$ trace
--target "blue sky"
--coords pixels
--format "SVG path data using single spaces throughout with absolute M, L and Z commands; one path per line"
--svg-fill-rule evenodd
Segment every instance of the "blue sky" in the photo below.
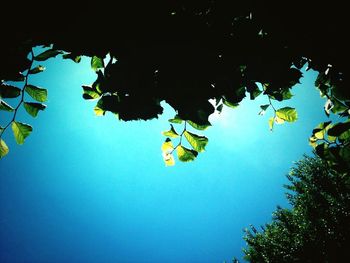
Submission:
M 174 167 L 165 167 L 160 148 L 165 138 L 160 132 L 169 129 L 168 119 L 174 116 L 174 111 L 164 103 L 165 111 L 161 118 L 150 121 L 120 122 L 112 113 L 100 118 L 94 115 L 93 108 L 96 102 L 82 100 L 81 84 L 91 84 L 95 79 L 95 73 L 90 69 L 88 57 L 79 64 L 57 58 L 41 64 L 47 67 L 45 72 L 31 77 L 28 83 L 48 88 L 49 93 L 46 110 L 34 119 L 23 110 L 19 112 L 17 120 L 32 124 L 34 130 L 22 146 L 17 146 L 9 129 L 4 138 L 10 149 L 10 154 L 0 161 L 0 262 L 221 262 L 242 256 L 241 248 L 245 246 L 242 230 L 250 224 L 258 226 L 269 222 L 276 205 L 287 206 L 282 185 L 287 182 L 285 177 L 294 161 L 300 159 L 304 153 L 312 153 L 307 140 L 316 124 L 327 119 L 322 109 L 324 103 L 314 85 L 315 73 L 310 71 L 304 74 L 301 85 L 297 85 L 293 90 L 294 98 L 283 103 L 274 103 L 275 107 L 289 106 L 297 108 L 299 117 L 297 123 L 277 125 L 272 133 L 268 129 L 268 119 L 273 113 L 268 110 L 265 116 L 259 116 L 259 105 L 268 103 L 267 98 L 260 96 L 254 102 L 246 98 L 237 109 L 224 108 L 222 113 L 211 116 L 212 127 L 200 133 L 210 138 L 206 150 L 192 163 L 177 162 Z M 1 111 L 0 118 L 2 124 L 10 115 Z

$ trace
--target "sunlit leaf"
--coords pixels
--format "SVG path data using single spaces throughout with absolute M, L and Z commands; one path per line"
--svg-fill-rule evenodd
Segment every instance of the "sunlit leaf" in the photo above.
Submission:
M 84 85 L 82 86 L 83 90 L 83 98 L 86 99 L 97 99 L 101 97 L 101 96 L 98 92 L 98 91 L 93 88 L 89 86 Z
M 189 143 L 193 148 L 194 150 L 198 152 L 202 152 L 205 150 L 205 146 L 206 146 L 208 142 L 208 138 L 204 136 L 199 136 L 188 131 L 185 131 L 184 134 L 185 137 Z
M 211 124 L 208 120 L 205 124 L 198 124 L 193 122 L 189 120 L 187 120 L 187 123 L 191 125 L 194 128 L 198 130 L 204 130 L 211 126 Z
M 196 157 L 198 154 L 198 152 L 194 150 L 191 150 L 187 148 L 180 145 L 180 146 L 177 147 L 177 154 L 180 161 L 185 162 L 193 161 Z
M 105 115 L 105 111 L 99 107 L 97 105 L 96 107 L 95 105 L 94 110 L 96 116 L 101 116 Z
M 269 118 L 269 122 L 268 120 L 270 131 L 274 130 L 273 129 L 274 123 L 274 117 Z
M 13 123 L 12 121 L 12 128 L 15 139 L 18 145 L 19 144 L 23 144 L 26 137 L 30 136 L 29 135 L 32 131 L 33 130 L 31 126 L 27 124 L 19 122 L 14 121 Z
M 41 110 L 41 111 L 45 109 L 46 107 L 46 105 L 40 103 L 24 102 L 23 105 L 25 109 L 31 116 L 36 117 L 39 111 Z
M 163 144 L 162 143 L 161 150 L 164 152 L 168 152 L 173 151 L 174 148 L 172 143 L 170 139 L 168 137 Z
M 179 137 L 178 133 L 176 132 L 172 124 L 170 124 L 171 128 L 170 130 L 162 132 L 163 135 L 166 136 L 173 138 Z
M 315 137 L 313 136 L 309 138 L 309 143 L 314 149 L 317 145 L 317 140 L 319 140 Z
M 175 117 L 171 119 L 167 120 L 172 123 L 181 124 L 183 120 L 177 115 L 175 115 Z
M 50 58 L 57 56 L 58 54 L 62 54 L 64 52 L 57 50 L 53 49 L 49 49 L 34 57 L 34 60 L 39 61 L 44 61 Z
M 101 68 L 104 68 L 104 62 L 102 58 L 95 56 L 94 55 L 91 59 L 91 68 L 95 71 L 96 71 Z
M 288 107 L 284 107 L 277 110 L 276 113 L 277 117 L 284 120 L 288 122 L 293 122 L 297 120 L 297 113 L 295 109 L 295 108 Z
M 14 98 L 18 97 L 21 93 L 21 89 L 17 87 L 10 85 L 6 85 L 8 84 L 1 83 L 0 88 L 0 97 L 3 98 Z
M 42 88 L 37 87 L 32 85 L 28 85 L 25 87 L 25 91 L 34 99 L 40 102 L 45 102 L 47 99 L 47 90 Z
M 277 116 L 274 118 L 275 123 L 278 124 L 282 124 L 286 121 L 284 119 L 280 118 Z
M 8 154 L 9 150 L 9 149 L 4 140 L 0 139 L 0 159 L 6 155 Z
M 163 152 L 163 159 L 165 163 L 166 166 L 171 166 L 175 165 L 175 160 L 173 155 L 169 152 Z
M 44 71 L 45 69 L 46 68 L 40 65 L 36 67 L 30 70 L 29 69 L 29 74 L 36 74 Z
M 0 99 L 0 110 L 8 111 L 10 112 L 14 111 L 14 108 L 8 104 L 4 101 Z

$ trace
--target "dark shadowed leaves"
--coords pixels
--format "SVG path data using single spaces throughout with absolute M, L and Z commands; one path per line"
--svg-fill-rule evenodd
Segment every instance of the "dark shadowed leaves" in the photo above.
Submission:
M 64 54 L 63 57 L 62 55 L 63 59 L 70 59 L 77 63 L 79 63 L 81 60 L 81 56 L 73 54 L 74 53 L 66 53 L 68 54 Z
M 17 87 L 10 85 L 2 83 L 1 82 L 0 89 L 0 97 L 3 98 L 14 98 L 18 97 L 21 93 L 21 89 L 20 89 Z
M 53 49 L 49 49 L 34 57 L 34 60 L 39 61 L 44 61 L 50 58 L 57 56 L 58 54 L 62 54 L 64 52 L 57 50 Z
M 8 104 L 4 101 L 0 99 L 0 110 L 7 111 L 11 112 L 14 111 L 14 108 Z

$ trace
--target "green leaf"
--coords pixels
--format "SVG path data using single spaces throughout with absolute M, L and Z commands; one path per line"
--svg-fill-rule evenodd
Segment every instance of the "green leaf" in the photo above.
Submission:
M 204 136 L 199 136 L 188 131 L 185 131 L 184 134 L 185 137 L 189 143 L 193 148 L 195 150 L 198 152 L 202 152 L 205 150 L 205 146 L 206 146 L 208 142 L 208 138 Z
M 288 122 L 293 122 L 297 120 L 297 113 L 295 109 L 295 108 L 288 107 L 284 107 L 277 110 L 276 113 L 277 117 L 278 117 Z
M 268 120 L 270 131 L 274 130 L 273 129 L 274 123 L 274 117 L 269 118 L 269 122 Z
M 293 96 L 293 95 L 288 88 L 287 90 L 285 90 L 282 92 L 282 96 L 283 100 L 287 100 L 292 98 Z
M 267 109 L 270 105 L 271 104 L 268 104 L 264 105 L 260 105 L 260 108 L 264 111 L 268 110 Z
M 41 111 L 44 110 L 46 107 L 46 105 L 40 103 L 24 102 L 23 105 L 25 109 L 31 116 L 36 117 L 40 109 Z
M 0 99 L 0 110 L 2 110 L 12 112 L 14 111 L 14 108 L 12 107 L 4 101 Z
M 171 119 L 167 120 L 172 123 L 181 124 L 183 120 L 177 115 L 175 115 L 175 117 Z
M 58 54 L 62 54 L 64 52 L 57 50 L 53 49 L 49 49 L 34 57 L 34 60 L 39 61 L 44 61 L 52 57 L 54 57 L 58 55 Z
M 29 69 L 29 74 L 36 74 L 44 71 L 45 69 L 46 68 L 40 65 L 36 67 L 30 70 Z
M 170 130 L 162 132 L 163 135 L 166 136 L 173 138 L 179 137 L 178 133 L 176 132 L 172 124 L 170 124 L 171 128 Z
M 198 130 L 204 130 L 211 126 L 211 124 L 208 120 L 205 124 L 197 124 L 189 120 L 187 120 L 187 124 L 188 123 L 194 128 Z
M 21 93 L 21 89 L 17 87 L 10 85 L 6 85 L 8 84 L 1 83 L 0 90 L 0 97 L 3 98 L 14 98 L 18 97 Z
M 104 62 L 102 58 L 95 56 L 93 56 L 91 60 L 91 68 L 95 71 L 96 71 L 101 68 L 104 68 Z
M 0 139 L 0 159 L 8 154 L 9 150 L 9 149 L 4 140 Z
M 177 154 L 180 161 L 185 162 L 193 161 L 196 157 L 198 154 L 198 152 L 193 150 L 187 149 L 187 148 L 180 145 L 180 146 L 177 147 Z
M 47 90 L 42 88 L 37 87 L 32 85 L 28 85 L 25 87 L 25 91 L 34 99 L 40 102 L 45 102 L 47 99 Z
M 25 138 L 29 136 L 33 129 L 32 128 L 30 125 L 19 122 L 14 121 L 13 123 L 12 121 L 12 128 L 15 139 L 18 145 L 19 143 L 20 145 L 24 143 Z
M 97 99 L 101 97 L 101 96 L 98 91 L 94 89 L 95 88 L 88 86 L 84 85 L 82 86 L 83 90 L 83 98 L 88 100 L 91 99 Z
M 337 99 L 333 97 L 332 99 L 333 107 L 332 106 L 331 111 L 335 114 L 339 112 L 343 112 L 349 109 L 348 108 L 348 107 L 340 101 Z
M 79 63 L 81 60 L 81 56 L 73 54 L 74 53 L 66 53 L 68 54 L 64 54 L 63 57 L 62 55 L 63 59 L 70 59 L 77 63 Z

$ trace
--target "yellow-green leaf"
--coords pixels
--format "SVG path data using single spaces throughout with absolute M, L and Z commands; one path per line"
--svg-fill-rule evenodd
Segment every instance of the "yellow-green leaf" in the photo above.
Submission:
M 97 105 L 96 107 L 95 105 L 94 110 L 96 116 L 101 116 L 105 115 L 105 111 L 99 107 Z
M 12 112 L 14 111 L 14 108 L 8 104 L 4 101 L 0 99 L 0 110 L 2 110 Z
M 177 154 L 180 161 L 185 162 L 193 161 L 196 157 L 198 154 L 198 152 L 193 150 L 191 150 L 187 148 L 180 145 L 180 146 L 177 147 Z
M 26 85 L 25 90 L 32 98 L 40 102 L 45 102 L 47 99 L 47 90 L 42 88 L 37 87 L 33 85 Z
M 36 117 L 40 109 L 41 111 L 44 110 L 46 107 L 46 105 L 40 103 L 24 102 L 23 105 L 25 109 L 31 116 Z
M 175 161 L 173 155 L 171 153 L 167 152 L 163 152 L 163 158 L 166 166 L 171 166 L 175 165 Z
M 163 135 L 166 136 L 173 138 L 179 137 L 178 133 L 176 132 L 172 124 L 170 124 L 171 128 L 170 130 L 162 132 Z
M 204 136 L 199 136 L 188 131 L 185 131 L 184 134 L 185 137 L 189 143 L 193 148 L 194 150 L 198 152 L 202 152 L 205 150 L 205 146 L 206 146 L 208 142 L 208 138 Z
M 274 117 L 269 118 L 269 122 L 268 120 L 270 131 L 274 130 L 273 129 L 274 123 Z
M 177 115 L 175 115 L 175 117 L 171 119 L 167 120 L 172 123 L 181 124 L 183 120 Z
M 0 159 L 6 155 L 8 154 L 9 150 L 9 149 L 4 140 L 1 139 L 0 142 Z
M 278 117 L 288 122 L 293 122 L 297 120 L 297 113 L 295 108 L 288 107 L 284 107 L 277 110 L 276 113 L 277 117 Z
M 12 128 L 15 139 L 18 145 L 19 144 L 23 144 L 26 137 L 30 136 L 29 135 L 32 131 L 33 130 L 31 126 L 27 124 L 19 122 L 14 121 L 13 123 L 12 121 Z
M 101 68 L 104 68 L 104 62 L 102 58 L 95 56 L 93 56 L 91 60 L 91 68 L 95 71 L 96 71 Z
M 161 150 L 164 152 L 169 152 L 173 151 L 174 148 L 172 143 L 170 139 L 168 137 L 163 144 L 162 143 Z
M 191 125 L 194 128 L 198 130 L 204 130 L 211 126 L 211 124 L 208 120 L 205 124 L 199 124 L 192 122 L 194 121 L 187 120 L 187 123 Z
M 84 85 L 82 86 L 83 90 L 83 98 L 86 99 L 97 99 L 101 97 L 101 93 L 100 95 L 97 90 L 96 90 L 92 87 Z

